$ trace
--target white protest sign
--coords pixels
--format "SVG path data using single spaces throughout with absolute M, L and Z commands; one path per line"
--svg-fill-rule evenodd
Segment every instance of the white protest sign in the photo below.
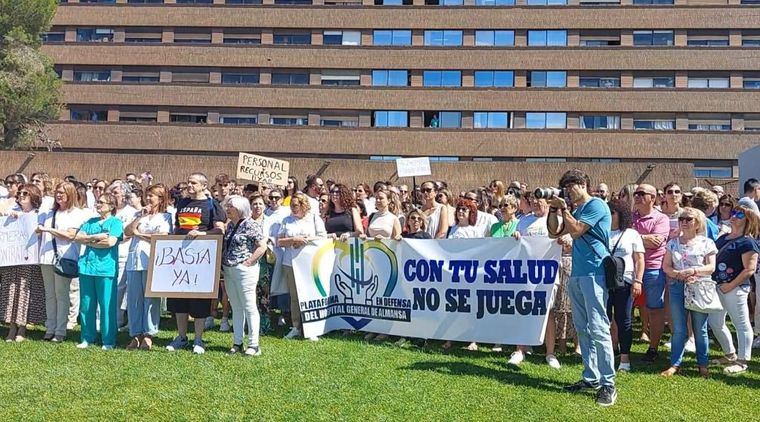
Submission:
M 237 169 L 237 178 L 242 179 L 249 180 L 269 185 L 286 186 L 289 173 L 289 162 L 247 153 L 241 152 L 239 154 Z
M 397 173 L 398 177 L 426 176 L 432 174 L 431 170 L 429 157 L 418 157 L 416 158 L 400 158 L 396 159 Z
M 305 337 L 317 336 L 337 329 L 350 329 L 408 337 L 503 344 L 542 345 L 560 266 L 561 248 L 553 239 L 532 237 L 519 240 L 507 238 L 427 240 L 407 239 L 399 241 L 350 239 L 346 242 L 326 240 L 305 246 L 292 261 Z
M 200 298 L 206 298 L 213 299 L 218 297 L 219 281 L 222 253 L 222 236 L 214 235 L 200 236 L 194 239 L 181 235 L 153 235 L 151 239 L 151 251 L 146 292 L 145 297 Z
M 0 217 L 0 266 L 28 265 L 39 263 L 39 239 L 35 231 L 38 225 L 38 215 L 36 212 L 22 213 L 18 218 L 14 217 Z

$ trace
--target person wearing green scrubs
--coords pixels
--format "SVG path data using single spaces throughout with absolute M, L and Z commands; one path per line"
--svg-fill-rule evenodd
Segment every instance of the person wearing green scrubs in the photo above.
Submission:
M 86 221 L 76 234 L 75 241 L 85 245 L 85 250 L 78 262 L 80 278 L 80 307 L 81 343 L 76 346 L 83 350 L 96 341 L 96 309 L 100 307 L 100 329 L 103 350 L 111 350 L 115 347 L 117 332 L 117 291 L 116 280 L 118 261 L 118 243 L 123 239 L 123 227 L 121 221 L 114 216 L 116 212 L 116 198 L 109 193 L 104 193 L 97 199 L 96 210 L 99 215 Z

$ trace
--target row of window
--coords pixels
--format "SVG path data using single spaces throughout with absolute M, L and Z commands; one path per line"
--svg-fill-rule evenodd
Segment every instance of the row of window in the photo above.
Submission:
M 525 4 L 529 6 L 559 6 L 568 5 L 568 0 L 526 0 Z M 464 0 L 424 0 L 424 6 L 465 6 Z M 475 6 L 516 6 L 515 0 L 475 0 Z M 611 6 L 620 5 L 620 0 L 579 0 L 580 6 Z M 412 0 L 374 0 L 374 6 L 409 6 L 413 4 Z M 633 5 L 673 5 L 675 0 L 633 0 Z M 362 0 L 324 0 L 324 5 L 335 5 L 339 6 L 350 5 L 362 5 Z M 311 5 L 313 0 L 273 0 L 274 5 Z M 261 5 L 263 0 L 224 0 L 224 4 L 233 5 Z M 188 5 L 212 5 L 215 0 L 175 0 L 174 3 Z M 163 4 L 165 0 L 125 0 L 129 4 Z M 117 0 L 79 0 L 79 3 L 102 4 L 115 4 Z M 749 5 L 760 5 L 760 0 L 741 0 L 740 4 Z M 57 0 L 64 5 L 69 0 Z
M 492 88 L 514 88 L 515 72 L 510 70 L 481 70 L 473 72 L 473 87 Z M 526 71 L 526 86 L 544 88 L 567 88 L 567 71 L 546 71 Z M 422 87 L 462 87 L 462 70 L 423 70 L 422 75 Z M 371 86 L 411 87 L 411 79 L 409 70 L 371 70 Z M 322 86 L 360 86 L 361 70 L 322 70 L 320 76 Z M 713 74 L 698 73 L 687 76 L 687 87 L 705 89 L 730 89 L 730 77 L 726 74 Z M 675 75 L 659 74 L 634 74 L 632 88 L 675 88 Z M 620 73 L 602 75 L 595 71 L 593 75 L 579 75 L 579 88 L 620 88 Z M 310 73 L 307 71 L 271 71 L 271 85 L 310 85 Z M 256 71 L 229 71 L 221 73 L 221 83 L 233 85 L 260 85 L 260 73 Z M 161 72 L 141 70 L 135 71 L 122 71 L 121 83 L 159 83 Z M 209 83 L 210 73 L 206 71 L 179 70 L 172 73 L 171 82 L 176 83 Z M 73 81 L 80 82 L 111 82 L 113 73 L 108 70 L 74 70 Z M 742 84 L 744 89 L 760 89 L 760 73 L 749 73 L 743 76 Z
M 515 47 L 515 30 L 475 30 L 474 35 L 474 47 Z M 568 31 L 560 29 L 554 30 L 527 30 L 527 47 L 560 47 L 568 45 Z M 686 45 L 698 47 L 729 47 L 729 35 L 727 30 L 712 31 L 697 30 L 686 32 Z M 596 30 L 580 30 L 579 35 L 579 45 L 583 47 L 605 47 L 622 45 L 620 31 Z M 372 46 L 413 46 L 411 29 L 379 29 L 372 31 Z M 463 47 L 464 30 L 424 30 L 424 46 L 439 47 Z M 635 30 L 633 34 L 632 46 L 673 46 L 675 38 L 674 30 Z M 346 30 L 323 30 L 322 45 L 345 46 L 362 46 L 362 31 Z M 273 45 L 311 45 L 313 33 L 307 30 L 274 30 Z M 124 41 L 128 43 L 162 43 L 162 30 L 154 28 L 127 28 L 124 33 Z M 187 28 L 179 28 L 174 31 L 174 43 L 211 44 L 212 35 L 210 30 Z M 230 29 L 223 34 L 223 44 L 261 44 L 261 31 L 253 29 Z M 76 28 L 76 42 L 114 42 L 114 30 L 110 28 Z M 760 46 L 760 31 L 748 31 L 742 33 L 742 46 Z M 65 42 L 65 31 L 58 28 L 43 34 L 43 42 Z
M 532 112 L 516 113 L 504 111 L 477 111 L 472 113 L 472 129 L 508 129 L 513 128 L 538 129 L 567 129 L 572 121 L 572 128 L 591 130 L 621 130 L 621 115 L 590 114 L 574 115 L 570 118 L 565 112 Z M 463 113 L 458 111 L 440 110 L 411 112 L 400 110 L 376 110 L 371 113 L 370 127 L 383 128 L 403 128 L 410 127 L 410 117 L 420 118 L 423 127 L 454 129 L 463 127 Z M 309 124 L 308 114 L 267 114 L 265 120 L 261 120 L 258 113 L 236 113 L 220 113 L 218 123 L 225 125 L 255 125 L 263 123 L 284 126 L 305 126 Z M 689 115 L 687 127 L 689 131 L 732 131 L 731 116 L 721 114 Z M 632 127 L 635 130 L 672 131 L 676 129 L 676 120 L 674 115 L 633 115 Z M 325 112 L 320 117 L 320 126 L 333 127 L 359 127 L 359 115 L 351 112 Z M 77 121 L 103 122 L 107 120 L 108 113 L 106 109 L 79 107 L 75 106 L 70 109 L 70 120 Z M 203 124 L 208 123 L 208 114 L 193 112 L 169 112 L 169 122 Z M 157 122 L 157 111 L 130 111 L 120 111 L 119 122 Z M 744 115 L 744 131 L 760 132 L 760 115 L 753 118 Z

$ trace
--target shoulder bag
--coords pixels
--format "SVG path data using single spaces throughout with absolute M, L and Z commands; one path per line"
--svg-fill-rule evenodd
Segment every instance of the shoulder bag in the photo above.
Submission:
M 692 283 L 684 283 L 684 307 L 688 310 L 703 313 L 710 313 L 723 311 L 723 307 L 717 292 L 717 283 L 710 278 L 704 277 Z M 683 257 L 682 247 L 679 239 L 675 238 L 679 251 Z M 729 242 L 724 247 L 728 246 Z
M 59 257 L 57 246 L 56 237 L 51 234 L 54 254 L 53 264 L 54 272 L 60 276 L 68 278 L 75 278 L 79 277 L 78 264 L 77 260 Z M 58 211 L 53 211 L 52 227 L 55 229 L 56 215 Z
M 602 265 L 604 270 L 606 285 L 609 291 L 625 287 L 626 285 L 624 274 L 625 274 L 625 262 L 623 258 L 615 256 L 614 254 L 625 233 L 625 229 L 621 234 L 613 249 L 610 250 L 607 243 L 601 238 L 592 232 L 590 228 L 585 234 L 581 236 L 583 239 L 600 259 L 602 259 Z M 588 234 L 602 243 L 609 254 L 603 257 L 597 252 L 584 236 Z

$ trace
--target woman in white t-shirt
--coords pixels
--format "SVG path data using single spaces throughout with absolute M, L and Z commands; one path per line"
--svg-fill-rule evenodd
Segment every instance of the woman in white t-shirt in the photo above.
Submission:
M 672 321 L 671 366 L 660 374 L 669 377 L 679 372 L 688 335 L 687 330 L 687 316 L 690 315 L 695 341 L 697 360 L 700 375 L 706 378 L 709 376 L 708 365 L 709 348 L 707 327 L 709 314 L 695 311 L 687 311 L 684 304 L 685 299 L 684 288 L 685 284 L 709 280 L 714 270 L 717 250 L 713 241 L 705 236 L 706 228 L 705 222 L 706 218 L 702 212 L 693 208 L 682 208 L 678 218 L 679 224 L 680 236 L 668 241 L 663 262 L 663 269 L 669 280 L 670 304 Z
M 145 206 L 137 213 L 131 223 L 126 226 L 125 235 L 131 237 L 126 264 L 127 299 L 128 323 L 131 340 L 127 347 L 127 351 L 139 348 L 143 350 L 151 350 L 153 342 L 153 337 L 158 333 L 160 317 L 160 298 L 145 297 L 150 254 L 151 236 L 168 234 L 172 232 L 172 215 L 167 211 L 168 199 L 168 193 L 164 185 L 158 184 L 149 187 L 145 193 Z
M 616 199 L 609 202 L 612 217 L 609 244 L 609 248 L 615 256 L 623 258 L 625 263 L 625 286 L 610 292 L 607 304 L 607 312 L 609 319 L 615 321 L 617 334 L 612 336 L 620 353 L 620 362 L 619 371 L 630 371 L 631 367 L 629 356 L 633 339 L 632 316 L 633 302 L 642 292 L 642 281 L 644 269 L 644 247 L 640 234 L 632 227 L 632 217 L 629 204 L 625 200 Z
M 375 202 L 376 212 L 370 215 L 369 217 L 366 237 L 361 235 L 362 238 L 387 239 L 401 240 L 401 225 L 398 216 L 393 213 L 389 208 L 389 197 L 387 191 L 378 191 L 375 195 Z
M 78 230 L 89 215 L 82 207 L 75 185 L 69 182 L 61 182 L 56 185 L 54 192 L 55 203 L 52 210 L 45 214 L 40 216 L 40 225 L 36 231 L 42 235 L 40 246 L 40 266 L 45 287 L 46 305 L 46 333 L 42 339 L 58 343 L 65 340 L 70 308 L 70 290 L 73 277 L 69 277 L 57 273 L 54 269 L 54 263 L 60 258 L 78 261 L 80 254 L 80 245 L 72 242 Z M 75 304 L 78 314 L 78 299 Z

